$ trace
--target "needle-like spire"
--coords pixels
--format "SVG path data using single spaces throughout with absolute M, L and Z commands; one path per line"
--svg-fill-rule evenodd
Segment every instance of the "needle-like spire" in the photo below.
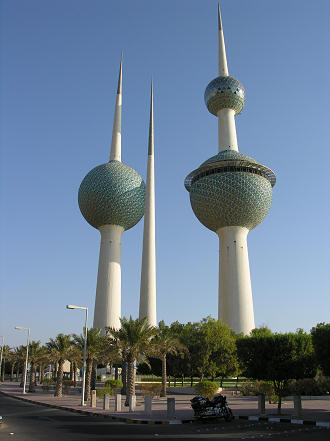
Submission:
M 154 172 L 154 126 L 153 103 L 153 80 L 151 86 L 150 113 L 150 122 L 149 129 L 148 150 L 147 171 L 146 186 L 145 209 L 143 240 L 142 263 L 141 275 L 140 300 L 139 315 L 140 319 L 147 317 L 149 325 L 157 326 L 156 307 L 156 260 L 155 237 L 155 195 Z
M 150 108 L 150 116 L 149 131 L 148 150 L 148 155 L 153 155 L 154 153 L 154 124 L 153 105 L 153 78 L 151 81 L 151 89 Z
M 227 61 L 225 44 L 223 30 L 221 15 L 220 7 L 220 3 L 218 3 L 218 25 L 219 57 L 219 76 L 227 76 L 229 75 Z
M 121 122 L 122 100 L 122 54 L 121 59 L 119 73 L 117 92 L 114 117 L 113 127 L 112 140 L 111 147 L 110 160 L 116 160 L 121 161 Z

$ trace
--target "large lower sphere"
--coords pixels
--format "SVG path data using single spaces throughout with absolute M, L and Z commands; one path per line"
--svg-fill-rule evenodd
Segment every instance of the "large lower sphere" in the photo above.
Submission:
M 192 208 L 196 216 L 203 225 L 214 231 L 227 226 L 240 226 L 248 228 L 250 230 L 254 228 L 264 219 L 268 212 L 271 205 L 272 197 L 272 188 L 270 182 L 262 176 L 256 174 L 244 172 L 222 172 L 224 173 L 215 174 L 202 177 L 193 183 L 190 190 L 190 198 Z
M 78 201 L 81 212 L 88 223 L 97 228 L 103 225 L 118 225 L 127 230 L 137 224 L 144 214 L 145 194 L 145 184 L 139 173 L 129 166 L 118 161 L 113 160 L 105 164 L 97 166 L 88 173 L 83 180 L 79 188 Z

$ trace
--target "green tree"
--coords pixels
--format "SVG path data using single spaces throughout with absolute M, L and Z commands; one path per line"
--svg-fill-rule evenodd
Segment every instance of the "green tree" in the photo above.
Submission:
M 250 333 L 250 335 L 254 337 L 261 336 L 267 337 L 272 335 L 272 331 L 266 326 L 261 326 L 261 327 L 253 329 Z
M 11 348 L 7 345 L 3 345 L 1 349 L 2 351 L 2 359 L 1 378 L 1 382 L 4 382 L 5 380 L 6 361 L 8 361 L 10 357 L 11 353 Z
M 323 323 L 319 323 L 317 326 L 312 328 L 311 332 L 313 344 L 317 361 L 322 370 L 324 375 L 330 377 L 330 323 L 327 324 Z
M 58 366 L 55 391 L 54 396 L 58 397 L 62 397 L 63 379 L 63 370 L 65 361 L 70 357 L 71 350 L 73 343 L 70 335 L 65 335 L 61 333 L 56 336 L 55 340 L 51 338 L 47 345 L 47 346 L 56 357 Z
M 30 366 L 30 376 L 29 387 L 28 392 L 34 393 L 35 391 L 36 377 L 36 367 L 40 359 L 43 354 L 43 349 L 40 345 L 40 341 L 32 341 L 29 345 L 29 350 L 28 355 Z
M 223 378 L 230 375 L 234 375 L 237 373 L 239 364 L 237 356 L 236 347 L 235 336 L 232 330 L 224 323 L 219 320 L 216 320 L 209 317 L 202 320 L 200 329 L 202 342 L 200 356 L 199 371 L 202 377 L 209 376 L 214 380 L 217 376 L 221 376 L 221 386 Z
M 202 345 L 200 329 L 200 322 L 193 323 L 189 322 L 185 324 L 182 324 L 177 321 L 170 325 L 171 334 L 179 340 L 188 350 L 175 355 L 169 354 L 167 361 L 169 372 L 172 375 L 176 377 L 181 377 L 183 382 L 185 377 L 187 376 L 191 378 L 191 387 L 193 384 L 193 376 L 199 375 L 198 370 L 200 354 Z
M 101 329 L 92 328 L 87 330 L 86 366 L 85 389 L 85 400 L 88 400 L 90 398 L 91 390 L 91 383 L 92 371 L 94 362 L 103 359 L 108 348 L 108 341 L 104 336 L 100 336 Z M 84 344 L 84 334 L 79 335 L 73 335 L 74 342 L 79 349 L 82 355 L 83 354 Z
M 249 378 L 260 380 L 272 381 L 273 383 L 275 392 L 278 398 L 278 412 L 280 415 L 282 397 L 286 391 L 289 380 L 313 377 L 316 371 L 315 366 L 315 362 L 311 336 L 304 333 L 295 334 L 291 333 L 285 334 L 275 334 L 270 336 L 242 337 L 237 340 L 237 345 L 238 355 L 241 360 L 244 367 L 244 375 Z
M 180 352 L 184 352 L 188 350 L 177 338 L 172 335 L 169 327 L 165 325 L 165 324 L 162 320 L 159 324 L 158 332 L 153 340 L 152 353 L 155 357 L 160 359 L 162 363 L 162 387 L 160 395 L 162 397 L 166 397 L 166 385 L 167 377 L 166 362 L 168 354 L 172 354 L 176 355 Z
M 149 325 L 146 318 L 133 320 L 131 315 L 129 319 L 124 318 L 120 319 L 121 325 L 121 329 L 110 328 L 106 328 L 107 333 L 110 338 L 110 341 L 112 345 L 116 346 L 122 355 L 123 360 L 125 360 L 127 364 L 127 376 L 126 397 L 126 401 L 125 405 L 128 405 L 129 396 L 135 396 L 135 376 L 134 363 L 141 358 L 140 357 L 148 354 L 150 350 L 151 339 L 157 334 L 157 328 Z

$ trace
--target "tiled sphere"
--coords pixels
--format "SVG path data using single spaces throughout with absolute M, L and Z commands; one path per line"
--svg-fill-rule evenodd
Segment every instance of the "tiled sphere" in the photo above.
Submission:
M 79 188 L 78 201 L 81 212 L 88 223 L 97 228 L 103 225 L 121 225 L 126 231 L 137 224 L 144 214 L 145 194 L 145 184 L 139 173 L 127 165 L 115 160 L 113 160 L 105 164 L 97 166 L 88 173 L 83 180 Z
M 264 176 L 247 171 L 224 171 L 224 167 L 228 164 L 234 161 L 251 165 L 251 170 L 253 170 L 253 165 L 257 166 L 261 164 L 250 157 L 234 151 L 227 150 L 221 152 L 204 162 L 200 167 L 201 171 L 209 164 L 216 163 L 214 170 L 215 174 L 209 174 L 198 176 L 198 169 L 189 175 L 196 174 L 196 179 L 187 180 L 187 188 L 190 193 L 190 200 L 193 211 L 201 223 L 211 230 L 216 231 L 220 228 L 232 226 L 239 226 L 248 228 L 250 230 L 258 225 L 266 216 L 270 207 L 272 200 L 272 186 L 269 179 Z M 220 167 L 218 173 L 216 170 L 217 166 Z
M 240 113 L 245 103 L 245 90 L 243 85 L 236 79 L 230 76 L 220 76 L 211 81 L 206 88 L 204 96 L 205 102 L 209 112 L 217 116 L 218 111 L 225 108 L 233 109 L 236 115 Z

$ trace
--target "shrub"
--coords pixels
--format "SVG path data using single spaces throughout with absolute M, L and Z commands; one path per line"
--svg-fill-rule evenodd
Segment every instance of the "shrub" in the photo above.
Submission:
M 113 393 L 113 389 L 109 387 L 105 387 L 101 388 L 97 388 L 96 390 L 96 394 L 97 398 L 103 398 L 104 394 L 108 394 L 110 395 Z
M 151 383 L 147 384 L 142 384 L 141 389 L 141 391 L 142 395 L 146 396 L 148 395 L 155 396 L 159 396 L 161 391 L 161 384 L 157 383 Z
M 256 395 L 255 384 L 254 382 L 248 381 L 250 382 L 245 382 L 240 384 L 239 387 L 238 387 L 243 396 L 251 396 Z
M 218 383 L 207 380 L 203 380 L 201 381 L 195 385 L 195 389 L 198 394 L 203 397 L 212 398 L 216 393 L 219 387 Z
M 323 376 L 322 374 L 318 374 L 315 378 L 317 382 L 321 395 L 328 395 L 330 392 L 330 377 Z
M 122 388 L 123 386 L 123 384 L 121 380 L 117 379 L 110 379 L 105 381 L 105 387 L 108 387 L 113 389 L 116 388 Z
M 329 393 L 330 389 L 330 378 L 322 375 L 318 375 L 313 379 L 309 379 L 309 378 L 297 380 L 292 380 L 289 384 L 289 390 L 292 395 L 324 395 Z
M 243 395 L 247 396 L 264 395 L 266 396 L 269 401 L 269 403 L 276 403 L 277 401 L 276 395 L 274 389 L 272 382 L 266 381 L 256 381 L 254 382 L 246 382 L 241 385 L 240 385 L 239 389 Z
M 69 393 L 71 386 L 73 386 L 74 382 L 73 381 L 68 379 L 64 379 L 63 381 L 63 385 L 64 393 Z
M 55 380 L 51 378 L 44 378 L 42 384 L 42 390 L 49 390 L 55 387 Z

